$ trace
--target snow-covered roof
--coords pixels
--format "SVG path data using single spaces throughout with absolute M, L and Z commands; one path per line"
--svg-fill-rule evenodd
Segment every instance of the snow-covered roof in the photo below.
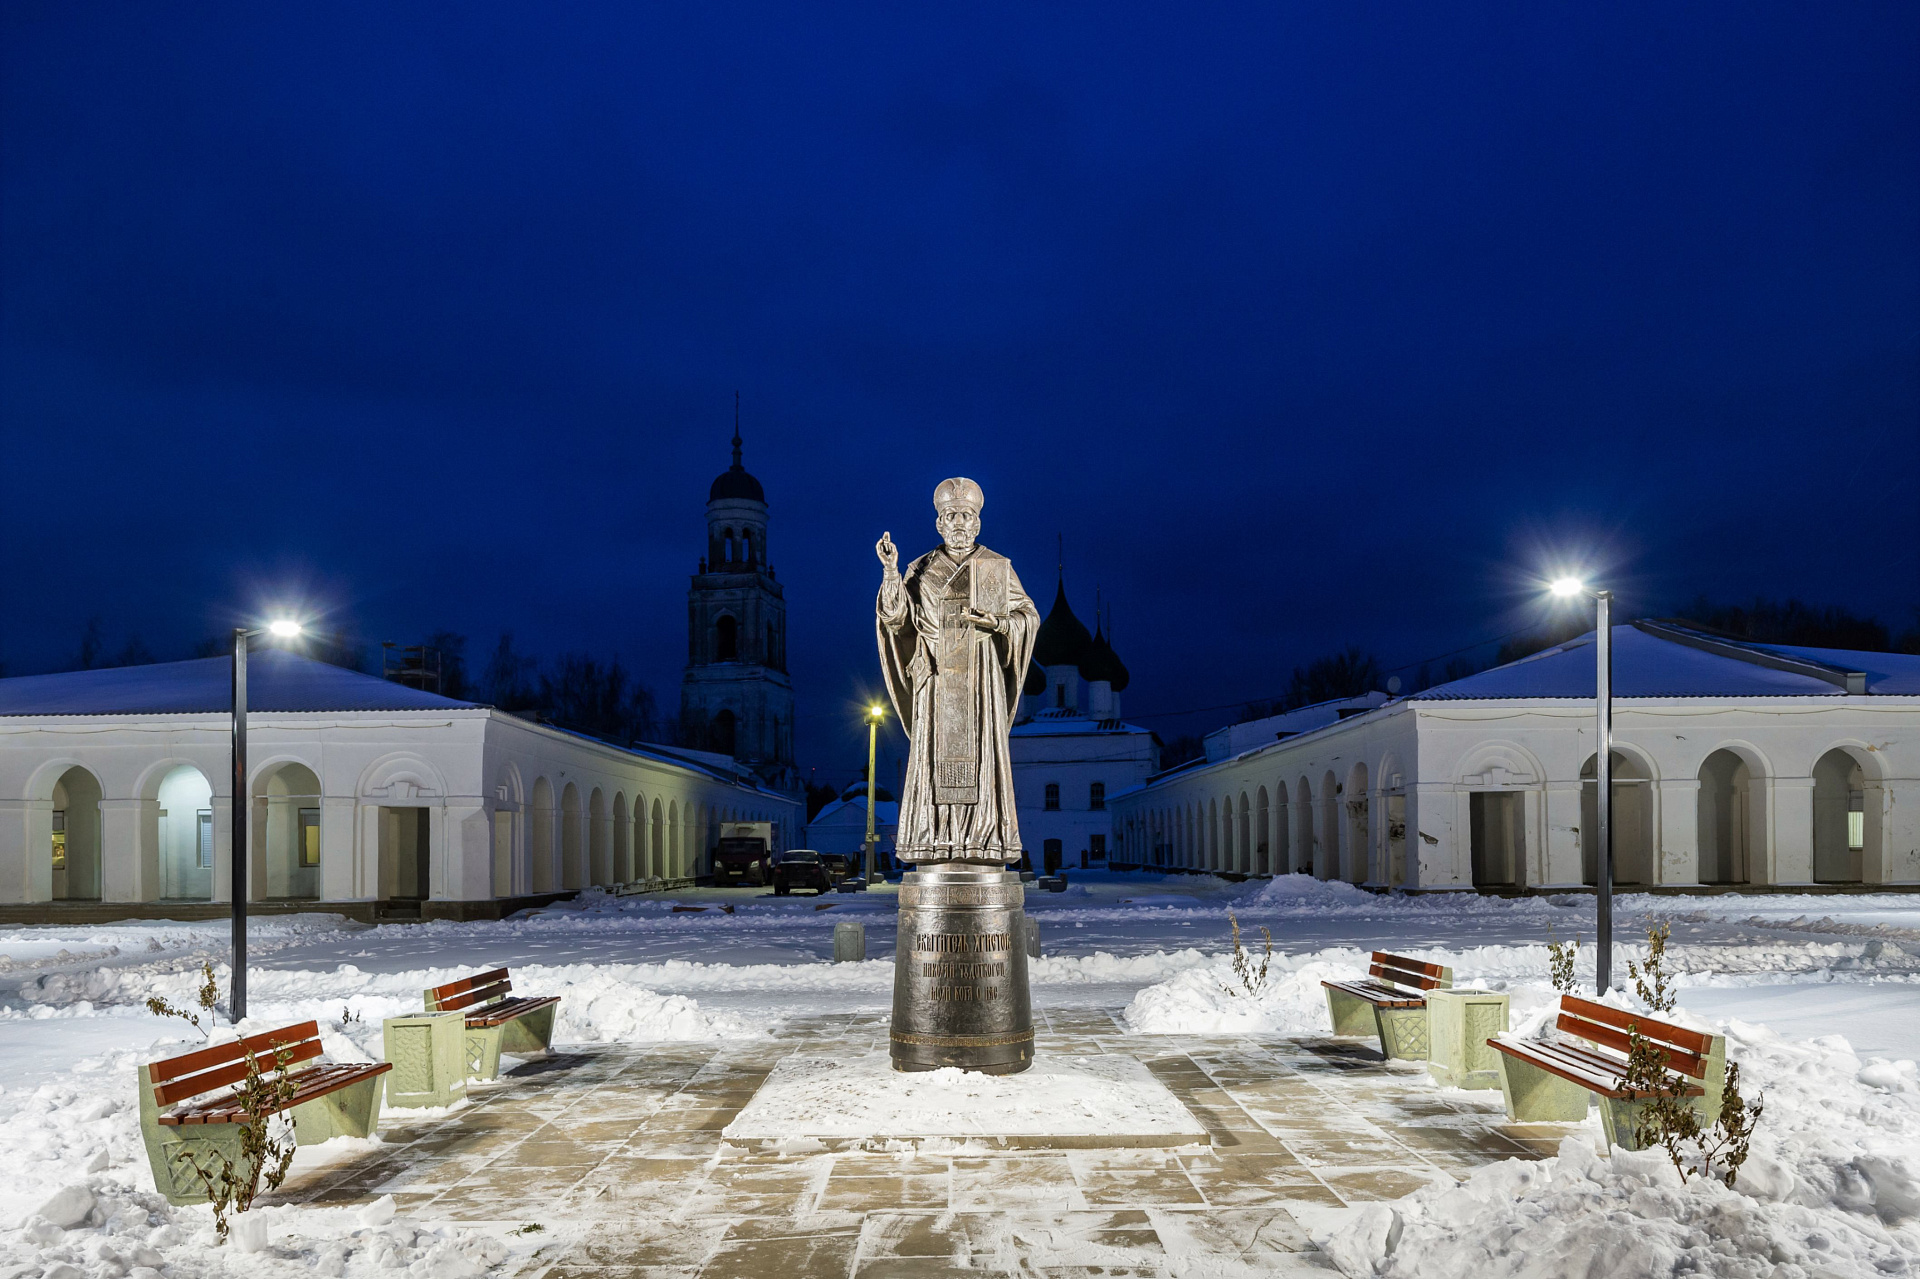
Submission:
M 0 716 L 105 715 L 221 712 L 231 710 L 231 657 L 223 657 L 0 679 Z M 475 708 L 475 703 L 455 700 L 271 647 L 248 655 L 248 705 L 253 712 L 433 711 Z
M 865 796 L 854 799 L 835 800 L 823 806 L 808 823 L 809 827 L 823 825 L 857 825 L 864 827 L 866 816 Z M 874 809 L 876 826 L 892 826 L 898 823 L 898 803 L 892 801 L 878 800 Z
M 1852 692 L 1879 695 L 1920 695 L 1920 656 L 1755 644 L 1697 631 L 1672 623 L 1638 623 L 1612 626 L 1612 693 L 1617 698 L 1649 697 L 1829 696 Z M 1596 687 L 1594 636 L 1590 633 L 1538 654 L 1414 694 L 1414 701 L 1534 698 L 1593 698 Z
M 1053 709 L 1036 713 L 1032 718 L 1011 727 L 1010 734 L 1014 736 L 1041 736 L 1101 733 L 1127 733 L 1146 734 L 1151 730 L 1117 719 L 1096 719 L 1067 710 Z
M 1206 761 L 1215 762 L 1273 742 L 1283 737 L 1311 731 L 1384 704 L 1390 699 L 1388 694 L 1376 691 L 1358 697 L 1332 699 L 1264 718 L 1226 726 L 1206 735 L 1204 741 Z

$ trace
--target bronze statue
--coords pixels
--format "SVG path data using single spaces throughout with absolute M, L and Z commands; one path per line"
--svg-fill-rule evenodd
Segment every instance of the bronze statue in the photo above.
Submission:
M 896 856 L 908 864 L 942 861 L 1015 862 L 1021 855 L 1008 737 L 1040 619 L 1007 558 L 977 543 L 984 494 L 972 479 L 946 479 L 935 491 L 936 525 L 944 545 L 916 559 L 902 575 L 889 533 L 875 547 L 884 568 L 877 604 L 877 631 L 883 678 L 910 745 L 899 811 Z

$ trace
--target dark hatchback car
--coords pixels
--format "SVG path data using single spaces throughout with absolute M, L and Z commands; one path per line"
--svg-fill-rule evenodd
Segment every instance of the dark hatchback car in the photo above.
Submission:
M 858 854 L 836 853 L 820 853 L 820 859 L 830 882 L 836 885 L 842 881 L 859 875 L 862 870 Z
M 819 852 L 807 849 L 793 849 L 780 854 L 774 862 L 772 876 L 775 895 L 788 895 L 796 889 L 810 889 L 817 894 L 831 891 L 833 886 Z

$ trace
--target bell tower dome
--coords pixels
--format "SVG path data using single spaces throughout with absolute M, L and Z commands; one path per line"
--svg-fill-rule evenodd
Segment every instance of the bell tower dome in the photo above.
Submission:
M 787 623 L 783 591 L 770 560 L 768 503 L 761 482 L 744 468 L 737 396 L 731 466 L 712 481 L 707 504 L 707 547 L 689 589 L 689 659 L 682 679 L 681 738 L 686 746 L 732 756 L 777 789 L 796 790 L 799 778 L 793 763 L 793 695 L 786 667 Z

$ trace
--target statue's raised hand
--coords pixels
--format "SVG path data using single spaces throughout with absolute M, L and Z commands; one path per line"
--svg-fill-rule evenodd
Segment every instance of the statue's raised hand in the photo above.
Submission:
M 898 552 L 890 537 L 890 532 L 883 532 L 882 536 L 876 544 L 876 552 L 887 576 L 897 575 Z

